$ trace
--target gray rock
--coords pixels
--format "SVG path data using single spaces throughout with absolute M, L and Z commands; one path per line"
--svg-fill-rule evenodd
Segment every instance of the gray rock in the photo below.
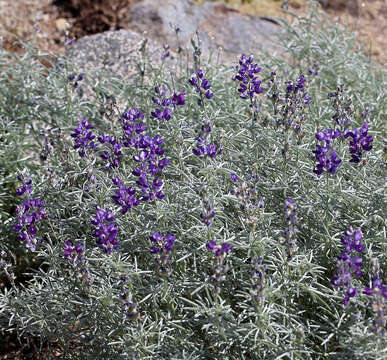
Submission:
M 145 0 L 130 8 L 128 27 L 132 30 L 111 31 L 78 39 L 75 43 L 66 53 L 70 57 L 78 72 L 85 72 L 91 76 L 98 70 L 104 69 L 108 73 L 129 82 L 133 81 L 143 65 L 141 49 L 146 38 L 146 52 L 148 60 L 145 70 L 145 77 L 149 72 L 149 67 L 161 65 L 162 44 L 167 43 L 173 48 L 180 49 L 171 21 L 179 26 L 179 40 L 184 57 L 190 59 L 190 66 L 192 71 L 192 53 L 193 49 L 190 43 L 191 38 L 196 38 L 196 30 L 199 29 L 204 57 L 208 56 L 212 50 L 224 49 L 220 61 L 227 65 L 236 64 L 241 53 L 259 55 L 263 50 L 277 56 L 282 50 L 276 41 L 276 35 L 282 31 L 280 26 L 271 19 L 249 16 L 241 14 L 232 8 L 220 3 L 205 3 L 201 5 L 195 5 L 189 0 Z M 178 56 L 171 50 L 171 54 L 165 61 L 169 69 L 177 68 L 178 62 Z M 89 89 L 84 89 L 87 93 L 87 97 L 93 97 Z
M 145 35 L 162 43 L 168 43 L 173 49 L 177 50 L 179 46 L 174 29 L 176 26 L 180 29 L 179 34 L 180 45 L 191 50 L 190 39 L 196 37 L 195 33 L 198 28 L 201 37 L 203 54 L 208 55 L 211 50 L 222 48 L 223 52 L 223 62 L 227 64 L 234 63 L 237 56 L 243 53 L 249 53 L 258 54 L 264 50 L 277 56 L 283 51 L 277 41 L 277 36 L 281 31 L 281 27 L 272 19 L 255 16 L 250 16 L 242 14 L 228 5 L 220 3 L 206 2 L 201 5 L 195 5 L 189 0 L 144 0 L 129 9 L 127 24 L 128 28 Z

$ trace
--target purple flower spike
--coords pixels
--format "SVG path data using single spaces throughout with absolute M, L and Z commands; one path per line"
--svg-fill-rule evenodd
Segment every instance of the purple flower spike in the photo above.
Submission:
M 23 201 L 21 205 L 18 206 L 16 210 L 17 218 L 17 222 L 13 226 L 12 230 L 18 233 L 19 239 L 26 242 L 26 247 L 32 251 L 36 249 L 37 244 L 42 242 L 43 240 L 41 237 L 39 240 L 35 237 L 38 231 L 37 225 L 43 220 L 48 218 L 46 210 L 44 207 L 44 202 L 38 198 L 28 198 L 27 200 Z
M 150 239 L 155 245 L 151 247 L 150 252 L 156 256 L 156 262 L 158 265 L 158 273 L 160 276 L 167 277 L 171 274 L 172 270 L 167 266 L 171 261 L 171 251 L 173 248 L 176 237 L 169 233 L 164 236 L 161 232 L 154 232 Z
M 164 44 L 163 46 L 163 50 L 164 50 L 161 56 L 161 60 L 163 61 L 168 57 L 170 56 L 169 46 L 168 44 Z
M 72 75 L 68 76 L 68 80 L 73 83 L 74 84 L 72 84 L 74 88 L 76 88 L 80 85 L 79 84 L 78 82 L 82 81 L 84 78 L 84 74 L 83 73 L 79 74 L 76 78 L 75 75 Z
M 82 261 L 82 256 L 84 249 L 84 245 L 85 244 L 79 243 L 74 246 L 72 242 L 67 240 L 64 244 L 64 256 L 68 259 L 74 260 L 73 261 L 75 265 L 78 261 Z
M 284 211 L 285 219 L 285 231 L 283 232 L 284 244 L 286 247 L 288 258 L 290 261 L 296 253 L 298 249 L 296 242 L 296 231 L 297 233 L 296 226 L 297 224 L 296 205 L 292 198 L 286 198 L 285 201 Z
M 382 297 L 386 302 L 387 298 L 387 285 L 383 285 L 382 274 L 380 268 L 379 262 L 377 258 L 371 258 L 371 270 L 370 279 L 372 284 L 370 287 L 366 287 L 363 291 L 363 293 L 369 296 L 373 296 L 373 302 L 376 303 L 381 301 L 380 297 Z
M 197 147 L 192 149 L 194 155 L 198 156 L 205 155 L 213 159 L 222 152 L 222 144 L 217 146 L 216 142 L 214 143 L 211 142 L 211 134 L 213 127 L 211 121 L 206 120 L 204 124 L 201 127 L 198 135 L 196 139 L 197 141 Z
M 326 143 L 324 145 L 316 144 L 316 150 L 312 151 L 315 155 L 315 159 L 318 161 L 313 172 L 319 175 L 323 174 L 324 169 L 331 174 L 335 174 L 339 166 L 342 161 L 339 157 L 336 151 L 331 148 L 331 143 L 332 139 L 338 138 L 341 134 L 340 130 L 327 129 L 327 130 L 316 133 L 315 136 L 318 141 L 323 141 Z
M 214 285 L 215 293 L 219 293 L 220 289 L 219 288 L 220 283 L 224 281 L 226 277 L 227 267 L 223 264 L 226 256 L 230 251 L 232 247 L 230 243 L 224 243 L 221 245 L 216 244 L 216 243 L 213 239 L 206 244 L 207 249 L 211 251 L 215 256 L 214 260 L 215 264 L 213 270 L 213 275 L 211 276 L 211 280 Z
M 98 141 L 102 144 L 106 144 L 105 145 L 108 149 L 109 150 L 104 150 L 102 154 L 100 156 L 105 162 L 105 168 L 108 169 L 115 168 L 119 167 L 119 159 L 121 158 L 122 154 L 121 149 L 123 145 L 122 141 L 118 143 L 113 136 L 107 136 L 103 133 L 102 135 L 98 137 Z
M 77 128 L 73 129 L 74 132 L 70 135 L 75 139 L 75 144 L 72 148 L 80 150 L 78 152 L 81 157 L 86 157 L 85 149 L 94 149 L 98 145 L 93 141 L 96 136 L 90 131 L 88 130 L 92 128 L 92 125 L 88 123 L 87 119 L 83 118 L 81 122 L 78 124 Z
M 371 144 L 373 140 L 372 136 L 368 135 L 368 123 L 364 122 L 362 127 L 351 131 L 349 130 L 346 131 L 343 136 L 345 138 L 351 137 L 352 138 L 349 142 L 349 151 L 351 155 L 351 159 L 350 162 L 359 163 L 363 155 L 363 151 L 369 151 L 373 148 Z
M 239 65 L 237 69 L 237 75 L 234 76 L 234 80 L 239 81 L 239 86 L 238 91 L 241 98 L 245 99 L 249 97 L 252 102 L 255 94 L 263 93 L 264 89 L 260 87 L 261 82 L 256 75 L 261 71 L 261 67 L 258 67 L 258 65 L 253 63 L 254 60 L 252 54 L 249 58 L 243 53 L 239 61 Z
M 196 92 L 201 94 L 200 95 L 200 96 L 204 95 L 206 99 L 210 99 L 215 95 L 209 90 L 211 86 L 209 81 L 204 76 L 202 69 L 198 69 L 196 72 L 195 76 L 192 77 L 189 81 L 190 84 L 194 87 Z
M 164 89 L 160 90 L 159 88 L 156 88 L 155 91 L 158 97 L 152 97 L 152 101 L 159 107 L 154 110 L 151 115 L 159 120 L 170 120 L 174 110 L 181 106 L 185 105 L 185 98 L 186 92 L 182 92 L 178 94 L 174 93 L 172 97 L 168 98 L 166 96 L 167 91 Z M 173 108 L 170 108 L 171 105 L 173 105 Z
M 110 210 L 106 210 L 106 211 L 102 208 L 97 207 L 97 213 L 95 217 L 91 222 L 92 224 L 96 226 L 96 230 L 94 231 L 93 235 L 96 239 L 97 244 L 105 253 L 111 254 L 115 250 L 119 249 L 120 245 L 116 238 L 118 233 L 118 228 L 114 222 L 114 215 Z
M 214 253 L 217 257 L 223 257 L 230 251 L 232 247 L 231 244 L 227 243 L 223 243 L 222 245 L 217 245 L 215 241 L 213 240 L 212 240 L 207 243 L 206 244 L 207 249 Z
M 347 290 L 346 292 L 346 296 L 343 298 L 343 302 L 344 306 L 347 306 L 349 302 L 352 297 L 356 296 L 357 292 L 358 292 L 358 288 L 350 286 Z
M 382 273 L 380 267 L 379 262 L 377 258 L 371 258 L 371 269 L 369 277 L 372 284 L 370 287 L 366 287 L 363 291 L 363 293 L 371 298 L 371 307 L 374 313 L 374 321 L 373 323 L 374 327 L 374 331 L 377 335 L 384 336 L 386 332 L 386 317 L 385 306 L 387 299 L 387 285 L 384 285 L 382 279 Z
M 344 306 L 348 305 L 350 298 L 356 296 L 358 289 L 351 286 L 351 280 L 354 275 L 358 277 L 362 276 L 361 268 L 363 264 L 363 260 L 360 256 L 356 256 L 356 253 L 361 254 L 365 247 L 360 241 L 362 237 L 361 228 L 355 230 L 350 226 L 345 232 L 345 237 L 341 238 L 341 243 L 345 246 L 345 250 L 341 252 L 340 256 L 338 256 L 337 271 L 331 282 L 334 286 L 341 288 L 347 288 L 345 295 L 343 299 Z
M 17 196 L 21 196 L 26 193 L 29 194 L 32 192 L 32 188 L 31 183 L 32 185 L 32 179 L 31 181 L 30 177 L 24 178 L 25 177 L 21 174 L 19 174 L 17 178 L 19 181 L 23 183 L 24 184 L 15 190 Z
M 133 160 L 138 164 L 132 172 L 132 174 L 139 178 L 135 181 L 140 191 L 137 198 L 139 202 L 157 199 L 161 199 L 165 196 L 161 190 L 163 184 L 159 178 L 164 169 L 170 164 L 170 160 L 162 157 L 165 151 L 162 147 L 164 139 L 157 135 L 153 137 L 153 138 L 147 134 L 142 134 L 142 129 L 138 134 L 133 130 L 136 124 L 137 123 L 124 122 L 123 127 L 124 127 L 126 136 L 123 141 L 123 145 L 126 147 L 131 147 L 138 150 L 137 154 L 133 155 Z M 134 111 L 129 110 L 127 117 L 130 118 L 130 114 Z M 132 120 L 136 122 L 137 116 Z
M 112 197 L 113 201 L 118 205 L 121 206 L 121 213 L 124 214 L 128 212 L 132 207 L 137 206 L 139 205 L 140 201 L 135 197 L 136 189 L 135 189 L 131 186 L 127 187 L 126 188 L 124 184 L 118 177 L 112 179 L 113 183 L 119 187 L 119 189 L 114 191 L 114 195 Z

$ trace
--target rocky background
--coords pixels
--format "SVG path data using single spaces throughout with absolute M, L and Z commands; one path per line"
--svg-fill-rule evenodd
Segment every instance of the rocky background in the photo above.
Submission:
M 263 46 L 270 51 L 274 50 L 271 35 L 276 32 L 275 18 L 293 18 L 281 11 L 282 0 L 220 0 L 216 1 L 192 0 L 167 1 L 168 7 L 160 6 L 160 1 L 155 0 L 0 0 L 0 35 L 3 47 L 7 50 L 17 52 L 20 48 L 13 35 L 32 42 L 43 50 L 58 53 L 64 53 L 63 38 L 67 30 L 70 37 L 79 38 L 112 30 L 131 30 L 161 42 L 173 42 L 175 38 L 170 35 L 170 21 L 177 18 L 186 19 L 184 30 L 180 35 L 183 42 L 187 40 L 195 26 L 200 22 L 204 33 L 205 46 L 223 47 L 232 54 L 247 51 L 246 44 Z M 344 27 L 346 23 L 351 30 L 357 29 L 368 53 L 381 64 L 387 63 L 387 39 L 385 35 L 387 28 L 387 3 L 383 0 L 319 0 L 330 18 Z M 307 13 L 307 2 L 303 0 L 288 0 L 289 10 L 297 14 Z M 263 35 L 251 44 L 251 37 L 244 37 L 251 32 Z M 258 21 L 251 21 L 252 16 Z M 215 40 L 211 39 L 217 35 Z

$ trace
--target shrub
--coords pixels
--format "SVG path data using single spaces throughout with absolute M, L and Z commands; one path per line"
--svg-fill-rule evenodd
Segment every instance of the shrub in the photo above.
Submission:
M 0 197 L 1 270 L 5 286 L 0 293 L 0 328 L 3 333 L 16 331 L 19 336 L 36 337 L 54 344 L 62 358 L 154 359 L 305 359 L 309 358 L 382 359 L 385 352 L 386 294 L 385 264 L 386 258 L 384 206 L 385 132 L 386 99 L 383 88 L 385 72 L 358 51 L 352 36 L 336 27 L 327 27 L 316 14 L 288 28 L 285 43 L 292 60 L 242 55 L 236 68 L 216 67 L 209 63 L 191 66 L 192 76 L 177 72 L 172 80 L 169 69 L 159 69 L 136 88 L 109 77 L 96 84 L 96 77 L 86 74 L 76 86 L 90 85 L 99 95 L 103 91 L 124 105 L 107 105 L 106 97 L 94 102 L 80 99 L 68 66 L 45 69 L 31 48 L 23 58 L 1 51 L 2 78 L 0 92 L 2 126 L 0 156 L 3 176 Z

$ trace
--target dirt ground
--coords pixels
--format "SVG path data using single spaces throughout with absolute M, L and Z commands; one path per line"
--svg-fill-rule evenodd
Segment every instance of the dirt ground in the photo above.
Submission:
M 108 30 L 125 29 L 124 12 L 132 5 L 141 0 L 0 0 L 0 38 L 2 38 L 2 46 L 9 51 L 17 51 L 21 48 L 16 44 L 13 34 L 24 40 L 30 41 L 41 49 L 55 53 L 63 53 L 65 36 L 67 31 L 70 38 L 93 34 Z M 351 30 L 357 30 L 359 38 L 364 42 L 366 52 L 382 65 L 387 65 L 387 3 L 383 0 L 321 0 L 326 6 L 325 10 L 330 18 L 335 22 L 343 26 L 347 23 Z M 284 13 L 280 9 L 281 0 L 256 0 L 249 2 L 238 0 L 220 0 L 234 5 L 242 12 L 257 13 L 261 15 L 267 15 L 285 17 Z M 306 13 L 305 0 L 289 0 L 289 10 L 297 14 Z M 357 8 L 352 8 L 355 3 Z

